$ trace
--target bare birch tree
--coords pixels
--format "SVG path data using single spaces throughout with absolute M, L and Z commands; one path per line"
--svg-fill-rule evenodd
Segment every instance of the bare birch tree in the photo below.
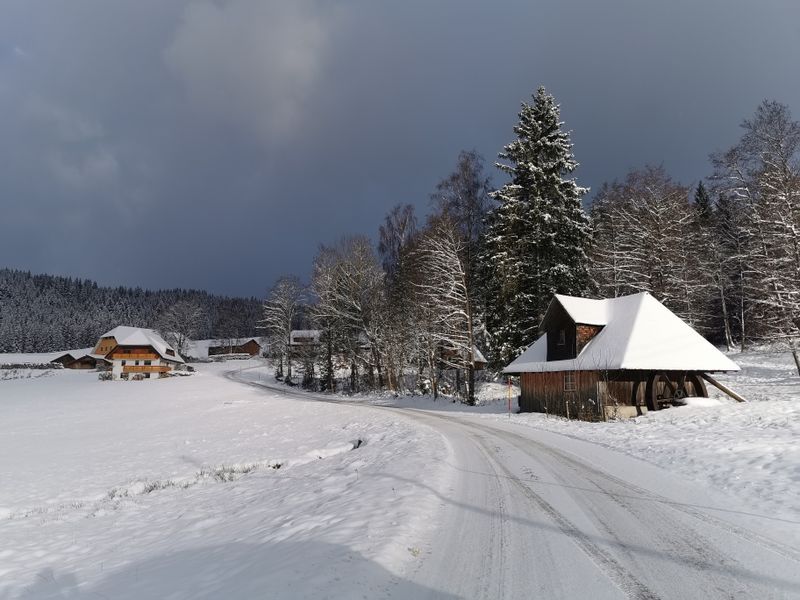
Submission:
M 306 290 L 298 278 L 294 276 L 284 276 L 278 279 L 268 294 L 263 306 L 263 319 L 260 326 L 271 334 L 273 352 L 280 357 L 279 376 L 283 376 L 282 369 L 283 359 L 285 358 L 287 368 L 286 379 L 290 383 L 292 379 L 291 332 L 296 318 L 299 314 Z
M 199 331 L 208 328 L 208 316 L 205 310 L 198 303 L 187 300 L 180 300 L 172 305 L 160 315 L 158 329 L 164 338 L 179 354 L 184 355 L 187 349 L 188 342 L 196 336 Z
M 444 216 L 433 221 L 421 240 L 419 251 L 422 276 L 422 282 L 418 284 L 421 299 L 431 312 L 431 345 L 439 351 L 438 359 L 444 364 L 458 370 L 464 369 L 467 373 L 466 398 L 468 403 L 475 404 L 474 350 L 475 346 L 474 325 L 467 267 L 463 258 L 466 242 L 459 233 L 453 221 Z

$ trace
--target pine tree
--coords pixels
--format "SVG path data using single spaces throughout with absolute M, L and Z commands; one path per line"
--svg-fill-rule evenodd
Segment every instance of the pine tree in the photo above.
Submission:
M 573 157 L 569 133 L 562 130 L 559 107 L 542 86 L 534 96 L 532 104 L 523 103 L 514 131 L 517 138 L 503 149 L 497 167 L 512 179 L 492 195 L 500 204 L 489 216 L 482 262 L 487 291 L 486 308 L 486 324 L 494 361 L 504 363 L 511 360 L 536 339 L 539 325 L 553 293 L 584 295 L 589 287 L 586 250 L 590 235 L 589 221 L 581 206 L 581 199 L 589 191 L 567 176 L 579 165 Z
M 712 226 L 713 216 L 713 206 L 709 195 L 702 181 L 700 181 L 695 191 L 694 200 L 694 206 L 698 224 L 704 227 Z

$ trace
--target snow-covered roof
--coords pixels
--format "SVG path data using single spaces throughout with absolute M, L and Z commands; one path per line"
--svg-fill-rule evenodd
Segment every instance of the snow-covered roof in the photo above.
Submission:
M 68 355 L 75 359 L 79 359 L 85 357 L 83 356 L 92 355 L 94 348 L 90 347 L 91 348 L 76 349 L 55 353 L 54 354 L 51 362 Z
M 609 310 L 610 304 L 609 300 L 600 300 L 556 294 L 554 297 L 576 324 L 597 325 L 606 325 L 609 317 Z M 552 300 L 543 320 L 546 321 L 547 316 L 554 304 Z
M 597 300 L 557 295 L 551 303 L 559 302 L 576 323 L 604 326 L 602 330 L 591 339 L 575 359 L 547 361 L 547 333 L 543 335 L 504 369 L 504 373 L 543 372 L 583 370 L 654 370 L 738 371 L 739 367 L 686 323 L 646 292 L 616 298 Z
M 113 337 L 119 346 L 151 346 L 159 355 L 163 359 L 170 361 L 183 363 L 184 361 L 172 347 L 156 332 L 150 329 L 130 327 L 128 326 L 118 326 L 101 336 L 102 338 Z M 171 350 L 173 354 L 168 354 L 166 350 Z

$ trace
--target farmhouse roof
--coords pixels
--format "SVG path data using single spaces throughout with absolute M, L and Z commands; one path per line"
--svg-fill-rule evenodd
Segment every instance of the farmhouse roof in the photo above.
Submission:
M 159 355 L 163 359 L 180 363 L 184 362 L 175 350 L 156 332 L 150 329 L 130 327 L 128 326 L 118 326 L 101 336 L 102 338 L 113 337 L 116 341 L 118 346 L 151 346 Z M 168 355 L 167 350 L 173 351 Z
M 504 369 L 504 373 L 541 372 L 591 370 L 653 370 L 738 371 L 739 367 L 676 315 L 648 293 L 641 293 L 615 298 L 597 300 L 558 295 L 552 300 L 547 313 L 557 301 L 575 323 L 602 326 L 601 331 L 589 341 L 575 359 L 547 361 L 547 333 L 545 333 Z

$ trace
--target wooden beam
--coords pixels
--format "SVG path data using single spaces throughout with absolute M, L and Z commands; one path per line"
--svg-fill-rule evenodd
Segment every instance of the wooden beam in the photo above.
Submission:
M 723 392 L 735 400 L 739 402 L 747 402 L 744 398 L 729 388 L 720 383 L 712 377 L 705 373 L 701 373 L 701 377 Z
M 660 375 L 664 380 L 666 385 L 670 390 L 674 398 L 676 395 L 676 388 L 672 382 L 670 378 L 666 373 L 662 371 Z

